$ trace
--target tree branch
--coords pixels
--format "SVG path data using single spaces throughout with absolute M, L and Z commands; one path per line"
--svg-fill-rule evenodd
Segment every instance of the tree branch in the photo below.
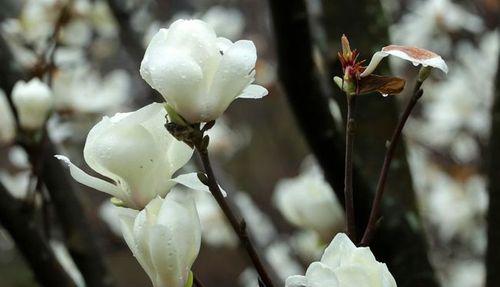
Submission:
M 34 220 L 23 204 L 11 196 L 4 186 L 0 184 L 0 222 L 8 231 L 15 242 L 18 249 L 22 254 L 26 261 L 33 271 L 37 281 L 43 286 L 50 287 L 58 286 L 65 287 L 72 287 L 76 286 L 72 279 L 68 275 L 58 261 L 49 245 L 38 229 Z

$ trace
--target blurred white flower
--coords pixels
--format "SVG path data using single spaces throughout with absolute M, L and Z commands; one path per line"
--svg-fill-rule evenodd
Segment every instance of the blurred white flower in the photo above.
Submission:
M 220 117 L 217 121 L 214 127 L 213 127 L 206 133 L 210 138 L 210 143 L 208 149 L 210 154 L 220 156 L 221 158 L 228 159 L 230 158 L 243 147 L 249 144 L 250 138 L 251 137 L 249 129 L 245 129 L 245 127 L 240 127 L 236 130 L 231 129 L 228 124 L 226 119 L 224 117 Z
M 371 251 L 368 247 L 356 247 L 345 234 L 339 233 L 335 237 L 325 251 L 320 262 L 313 262 L 307 269 L 305 276 L 295 275 L 288 278 L 285 285 L 287 287 L 313 287 L 320 286 L 343 287 L 353 286 L 380 287 L 397 287 L 396 283 L 392 275 L 385 264 L 377 261 Z
M 12 93 L 12 100 L 17 111 L 20 125 L 23 129 L 30 130 L 37 130 L 43 126 L 53 105 L 53 97 L 52 92 L 48 86 L 37 78 L 34 78 L 28 82 L 18 81 L 14 86 Z
M 130 76 L 125 70 L 115 70 L 101 78 L 100 74 L 88 66 L 84 65 L 76 68 L 70 68 L 62 70 L 54 76 L 53 88 L 54 92 L 56 108 L 60 110 L 69 109 L 83 113 L 92 113 L 99 114 L 111 112 L 116 112 L 120 107 L 124 105 L 129 98 L 130 92 Z
M 314 231 L 310 230 L 302 230 L 295 233 L 290 239 L 290 244 L 293 248 L 297 255 L 305 262 L 311 262 L 316 261 L 320 259 L 326 245 L 321 239 L 318 233 Z
M 119 113 L 110 118 L 105 116 L 88 134 L 84 149 L 84 158 L 87 164 L 95 171 L 112 182 L 89 175 L 74 165 L 65 156 L 56 156 L 69 165 L 71 174 L 76 181 L 93 188 L 111 195 L 123 202 L 126 206 L 134 208 L 142 208 L 150 201 L 158 196 L 165 196 L 175 183 L 171 178 L 174 172 L 187 163 L 191 157 L 193 152 L 185 143 L 176 140 L 164 128 L 166 112 L 162 104 L 153 103 L 134 112 L 126 113 Z
M 236 204 L 241 212 L 243 218 L 245 218 L 245 222 L 250 234 L 254 236 L 256 243 L 261 246 L 266 246 L 277 236 L 277 232 L 268 216 L 257 206 L 248 193 L 242 192 L 236 192 L 234 199 Z
M 217 247 L 225 246 L 232 247 L 232 248 L 237 246 L 239 242 L 237 237 L 227 220 L 224 214 L 216 201 L 210 193 L 204 192 L 195 192 L 194 195 L 197 210 L 200 218 L 202 231 L 202 240 L 209 245 Z
M 61 265 L 78 287 L 86 287 L 85 282 L 82 275 L 80 271 L 75 264 L 65 245 L 61 242 L 56 240 L 51 240 L 50 245 L 57 259 Z
M 449 0 L 428 0 L 424 1 L 415 1 L 412 6 L 408 8 L 409 13 L 404 15 L 400 22 L 395 24 L 390 27 L 390 33 L 392 42 L 408 45 L 415 45 L 427 47 L 444 55 L 448 55 L 453 46 L 449 34 L 457 33 L 463 30 L 473 33 L 479 33 L 483 28 L 483 24 L 481 18 L 464 9 L 460 5 Z
M 255 76 L 256 49 L 252 41 L 242 40 L 233 43 L 227 39 L 221 37 L 217 38 L 215 32 L 205 22 L 198 20 L 178 20 L 167 29 L 161 29 L 152 39 L 146 51 L 140 70 L 141 75 L 149 85 L 160 92 L 166 100 L 176 111 L 180 115 L 190 123 L 208 122 L 217 118 L 224 112 L 232 101 L 237 98 L 261 98 L 267 94 L 267 90 L 261 86 L 252 84 Z
M 136 216 L 126 215 L 121 216 L 123 235 L 127 244 L 138 261 L 150 278 L 155 287 L 184 287 L 189 277 L 190 269 L 196 258 L 200 249 L 201 239 L 201 230 L 200 223 L 193 200 L 188 194 L 179 190 L 168 194 L 165 199 L 155 198 L 141 211 Z
M 481 287 L 485 286 L 484 284 L 486 272 L 484 264 L 482 261 L 474 260 L 476 261 L 468 260 L 457 262 L 448 267 L 447 270 L 448 275 L 444 282 L 443 286 L 452 287 Z
M 3 144 L 9 143 L 13 141 L 16 135 L 16 125 L 14 116 L 9 103 L 6 95 L 4 91 L 0 89 L 0 145 Z
M 291 223 L 298 227 L 306 229 L 311 229 L 319 233 L 321 237 L 328 240 L 338 231 L 343 227 L 344 221 L 344 212 L 330 185 L 324 180 L 322 172 L 315 164 L 304 169 L 299 176 L 289 179 L 283 179 L 277 183 L 273 197 L 273 201 L 284 217 Z
M 243 15 L 238 9 L 232 8 L 226 8 L 222 6 L 213 6 L 200 18 L 213 28 L 216 34 L 220 37 L 227 38 L 231 40 L 235 40 L 240 37 L 242 33 L 245 26 L 245 20 Z
M 25 171 L 22 171 L 14 173 L 10 173 L 5 170 L 0 170 L 0 181 L 5 187 L 13 197 L 20 199 L 25 199 L 30 189 L 30 177 L 31 173 L 29 170 Z
M 107 200 L 103 202 L 99 208 L 99 216 L 103 222 L 107 223 L 106 224 L 109 228 L 115 235 L 120 236 L 122 235 L 121 227 L 121 223 L 120 219 L 119 210 L 123 210 L 125 208 L 122 208 L 118 207 L 108 200 Z
M 267 260 L 272 267 L 275 271 L 280 279 L 284 281 L 290 276 L 304 272 L 303 269 L 299 263 L 293 260 L 292 255 L 291 257 L 292 252 L 289 245 L 284 242 L 275 242 L 265 249 L 265 256 Z

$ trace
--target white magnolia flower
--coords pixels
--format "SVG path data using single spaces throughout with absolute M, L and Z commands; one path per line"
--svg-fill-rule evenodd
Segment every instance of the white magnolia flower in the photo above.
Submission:
M 191 123 L 207 122 L 218 118 L 227 108 L 232 101 L 237 98 L 261 98 L 268 93 L 266 89 L 258 85 L 252 84 L 255 76 L 256 49 L 252 41 L 242 40 L 233 43 L 225 38 L 217 37 L 212 28 L 205 22 L 198 20 L 177 20 L 167 29 L 161 29 L 152 39 L 146 51 L 140 70 L 141 75 L 151 87 L 159 91 L 170 105 L 185 119 Z
M 196 258 L 200 249 L 201 239 L 201 229 L 199 219 L 195 207 L 194 202 L 188 193 L 177 190 L 168 194 L 165 199 L 155 198 L 141 211 L 135 216 L 122 216 L 122 228 L 124 239 L 134 255 L 153 283 L 154 287 L 184 287 L 189 277 L 190 269 Z
M 446 73 L 448 72 L 448 68 L 444 60 L 437 54 L 428 50 L 420 48 L 408 46 L 392 45 L 384 47 L 379 51 L 374 54 L 370 62 L 364 71 L 360 75 L 361 77 L 365 77 L 371 74 L 382 60 L 384 58 L 390 55 L 400 58 L 404 60 L 412 62 L 414 66 L 421 65 L 425 67 L 429 66 L 430 67 L 439 69 Z
M 329 240 L 333 236 L 334 232 L 342 228 L 344 221 L 344 212 L 332 190 L 329 184 L 325 181 L 321 172 L 317 166 L 312 166 L 303 171 L 298 177 L 294 178 L 281 180 L 276 186 L 273 200 L 275 204 L 285 218 L 295 226 L 306 229 L 311 229 L 317 232 L 324 238 Z
M 95 171 L 112 181 L 107 181 L 89 175 L 74 165 L 65 156 L 56 156 L 69 165 L 71 174 L 76 181 L 93 188 L 111 195 L 123 202 L 126 206 L 134 208 L 142 208 L 150 201 L 158 196 L 165 196 L 176 182 L 171 179 L 173 173 L 187 163 L 191 157 L 193 152 L 186 144 L 177 140 L 166 131 L 164 125 L 166 121 L 165 117 L 166 113 L 162 104 L 153 103 L 134 112 L 126 113 L 119 113 L 112 117 L 105 117 L 96 125 L 92 128 L 87 137 L 84 149 L 84 158 L 87 164 Z
M 44 124 L 53 105 L 53 98 L 51 90 L 45 83 L 41 82 L 37 77 L 28 82 L 18 81 L 15 85 L 12 92 L 12 99 L 18 113 L 19 121 L 21 127 L 28 130 L 35 130 L 41 128 Z
M 213 6 L 200 18 L 210 25 L 214 30 L 219 37 L 223 37 L 232 40 L 236 39 L 240 37 L 243 31 L 245 24 L 245 20 L 243 15 L 238 9 L 230 8 L 226 8 L 222 6 Z
M 78 287 L 85 287 L 85 282 L 81 273 L 77 266 L 75 264 L 64 243 L 56 240 L 51 240 L 50 245 L 58 261 L 74 282 Z
M 6 95 L 3 90 L 0 89 L 0 144 L 8 143 L 13 141 L 15 137 L 16 133 L 16 125 L 14 117 Z
M 395 280 L 385 264 L 377 261 L 371 251 L 368 247 L 356 247 L 344 233 L 339 233 L 332 241 L 325 251 L 320 261 L 312 263 L 307 270 L 305 276 L 295 275 L 288 278 L 285 285 L 287 287 L 317 287 L 321 286 L 338 287 L 362 286 L 365 287 L 397 287 Z

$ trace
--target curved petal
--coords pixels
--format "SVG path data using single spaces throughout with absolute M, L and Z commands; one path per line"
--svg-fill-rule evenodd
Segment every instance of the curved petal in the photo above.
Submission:
M 151 227 L 151 232 L 149 245 L 151 258 L 156 270 L 156 279 L 152 282 L 155 282 L 154 286 L 184 287 L 184 285 L 188 277 L 189 272 L 184 271 L 180 265 L 179 258 L 179 251 L 176 247 L 176 244 L 174 240 L 174 230 L 168 227 L 161 225 L 155 225 Z
M 214 119 L 226 110 L 229 104 L 237 97 L 238 97 L 247 86 L 254 81 L 254 70 L 257 57 L 255 46 L 252 41 L 245 40 L 241 40 L 236 42 L 230 47 L 226 51 L 222 57 L 218 68 L 214 76 L 207 101 L 207 106 L 210 106 L 209 110 L 214 110 L 216 114 L 212 115 L 210 119 Z
M 132 253 L 152 281 L 155 279 L 155 273 L 151 266 L 146 263 L 143 256 L 138 252 L 136 243 L 134 239 L 133 232 L 134 218 L 129 216 L 121 216 L 120 219 L 122 232 L 124 239 L 126 243 L 129 247 Z
M 340 267 L 335 270 L 335 274 L 338 279 L 340 286 L 345 287 L 350 287 L 371 286 L 379 286 L 380 282 L 373 282 L 367 274 L 363 268 L 355 266 L 347 266 L 345 267 Z M 368 265 L 367 268 L 371 268 Z
M 172 179 L 173 182 L 180 184 L 188 188 L 195 190 L 202 191 L 210 193 L 210 191 L 208 187 L 200 181 L 198 177 L 196 172 L 192 172 L 194 173 L 189 173 L 180 175 Z M 219 184 L 219 187 L 224 197 L 227 197 L 227 192 L 221 188 Z
M 89 175 L 82 170 L 76 166 L 65 156 L 59 155 L 55 155 L 56 159 L 63 161 L 69 168 L 71 176 L 78 182 L 82 184 L 90 187 L 113 196 L 117 197 L 120 192 L 120 190 L 117 186 L 98 178 Z
M 360 75 L 360 77 L 365 77 L 371 74 L 377 67 L 382 60 L 384 58 L 388 56 L 387 52 L 379 51 L 375 53 L 374 53 L 370 61 L 370 62 L 364 71 Z
M 445 73 L 448 73 L 448 68 L 444 60 L 437 54 L 428 50 L 416 47 L 408 46 L 392 45 L 388 45 L 390 46 L 383 47 L 382 51 L 390 55 L 392 55 L 408 61 L 412 62 L 415 66 L 421 64 L 424 66 L 428 66 L 436 68 L 441 70 Z
M 259 85 L 251 84 L 243 90 L 241 94 L 237 97 L 240 98 L 255 99 L 259 99 L 264 97 L 264 96 L 268 95 L 268 93 L 267 89 Z
M 217 40 L 217 46 L 222 55 L 226 52 L 227 49 L 233 45 L 233 42 L 230 40 L 226 38 L 222 37 L 218 37 Z
M 307 285 L 307 280 L 305 276 L 297 275 L 292 275 L 294 276 L 290 276 L 286 279 L 285 286 L 286 287 L 306 287 Z
M 152 76 L 153 69 L 156 59 L 160 59 L 164 57 L 166 50 L 167 37 L 168 33 L 168 29 L 160 29 L 153 37 L 147 48 L 143 59 L 141 63 L 140 70 L 141 77 L 151 86 L 154 87 Z
M 322 287 L 326 286 L 331 287 L 336 287 L 340 286 L 344 287 L 344 285 L 340 285 L 338 280 L 333 270 L 327 266 L 319 262 L 313 262 L 308 268 L 306 272 L 307 282 L 307 287 Z M 368 285 L 360 285 L 357 287 L 364 286 L 370 286 Z

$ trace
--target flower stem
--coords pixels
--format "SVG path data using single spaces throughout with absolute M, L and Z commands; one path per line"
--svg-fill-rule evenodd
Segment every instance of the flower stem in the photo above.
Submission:
M 355 131 L 355 121 L 354 117 L 355 109 L 356 95 L 347 95 L 347 109 L 346 132 L 346 141 L 345 164 L 344 191 L 346 218 L 347 235 L 354 243 L 356 238 L 355 229 L 356 229 L 355 222 L 354 202 L 353 195 L 352 183 L 353 165 L 352 159 L 353 147 L 353 143 Z
M 374 199 L 372 205 L 370 216 L 362 239 L 359 245 L 365 246 L 369 245 L 375 231 L 380 214 L 381 205 L 387 179 L 387 177 L 394 154 L 397 146 L 401 137 L 402 131 L 413 109 L 420 98 L 423 94 L 423 90 L 420 89 L 423 82 L 421 81 L 417 81 L 412 96 L 407 104 L 405 109 L 400 119 L 388 145 L 383 164 L 381 170 Z
M 216 180 L 211 164 L 208 153 L 207 148 L 202 146 L 202 144 L 194 145 L 200 158 L 208 178 L 207 184 L 210 191 L 216 200 L 239 239 L 241 244 L 245 249 L 261 279 L 266 287 L 273 287 L 273 283 L 264 266 L 255 248 L 252 244 L 246 230 L 246 225 L 244 221 L 245 220 L 239 221 L 223 195 Z

